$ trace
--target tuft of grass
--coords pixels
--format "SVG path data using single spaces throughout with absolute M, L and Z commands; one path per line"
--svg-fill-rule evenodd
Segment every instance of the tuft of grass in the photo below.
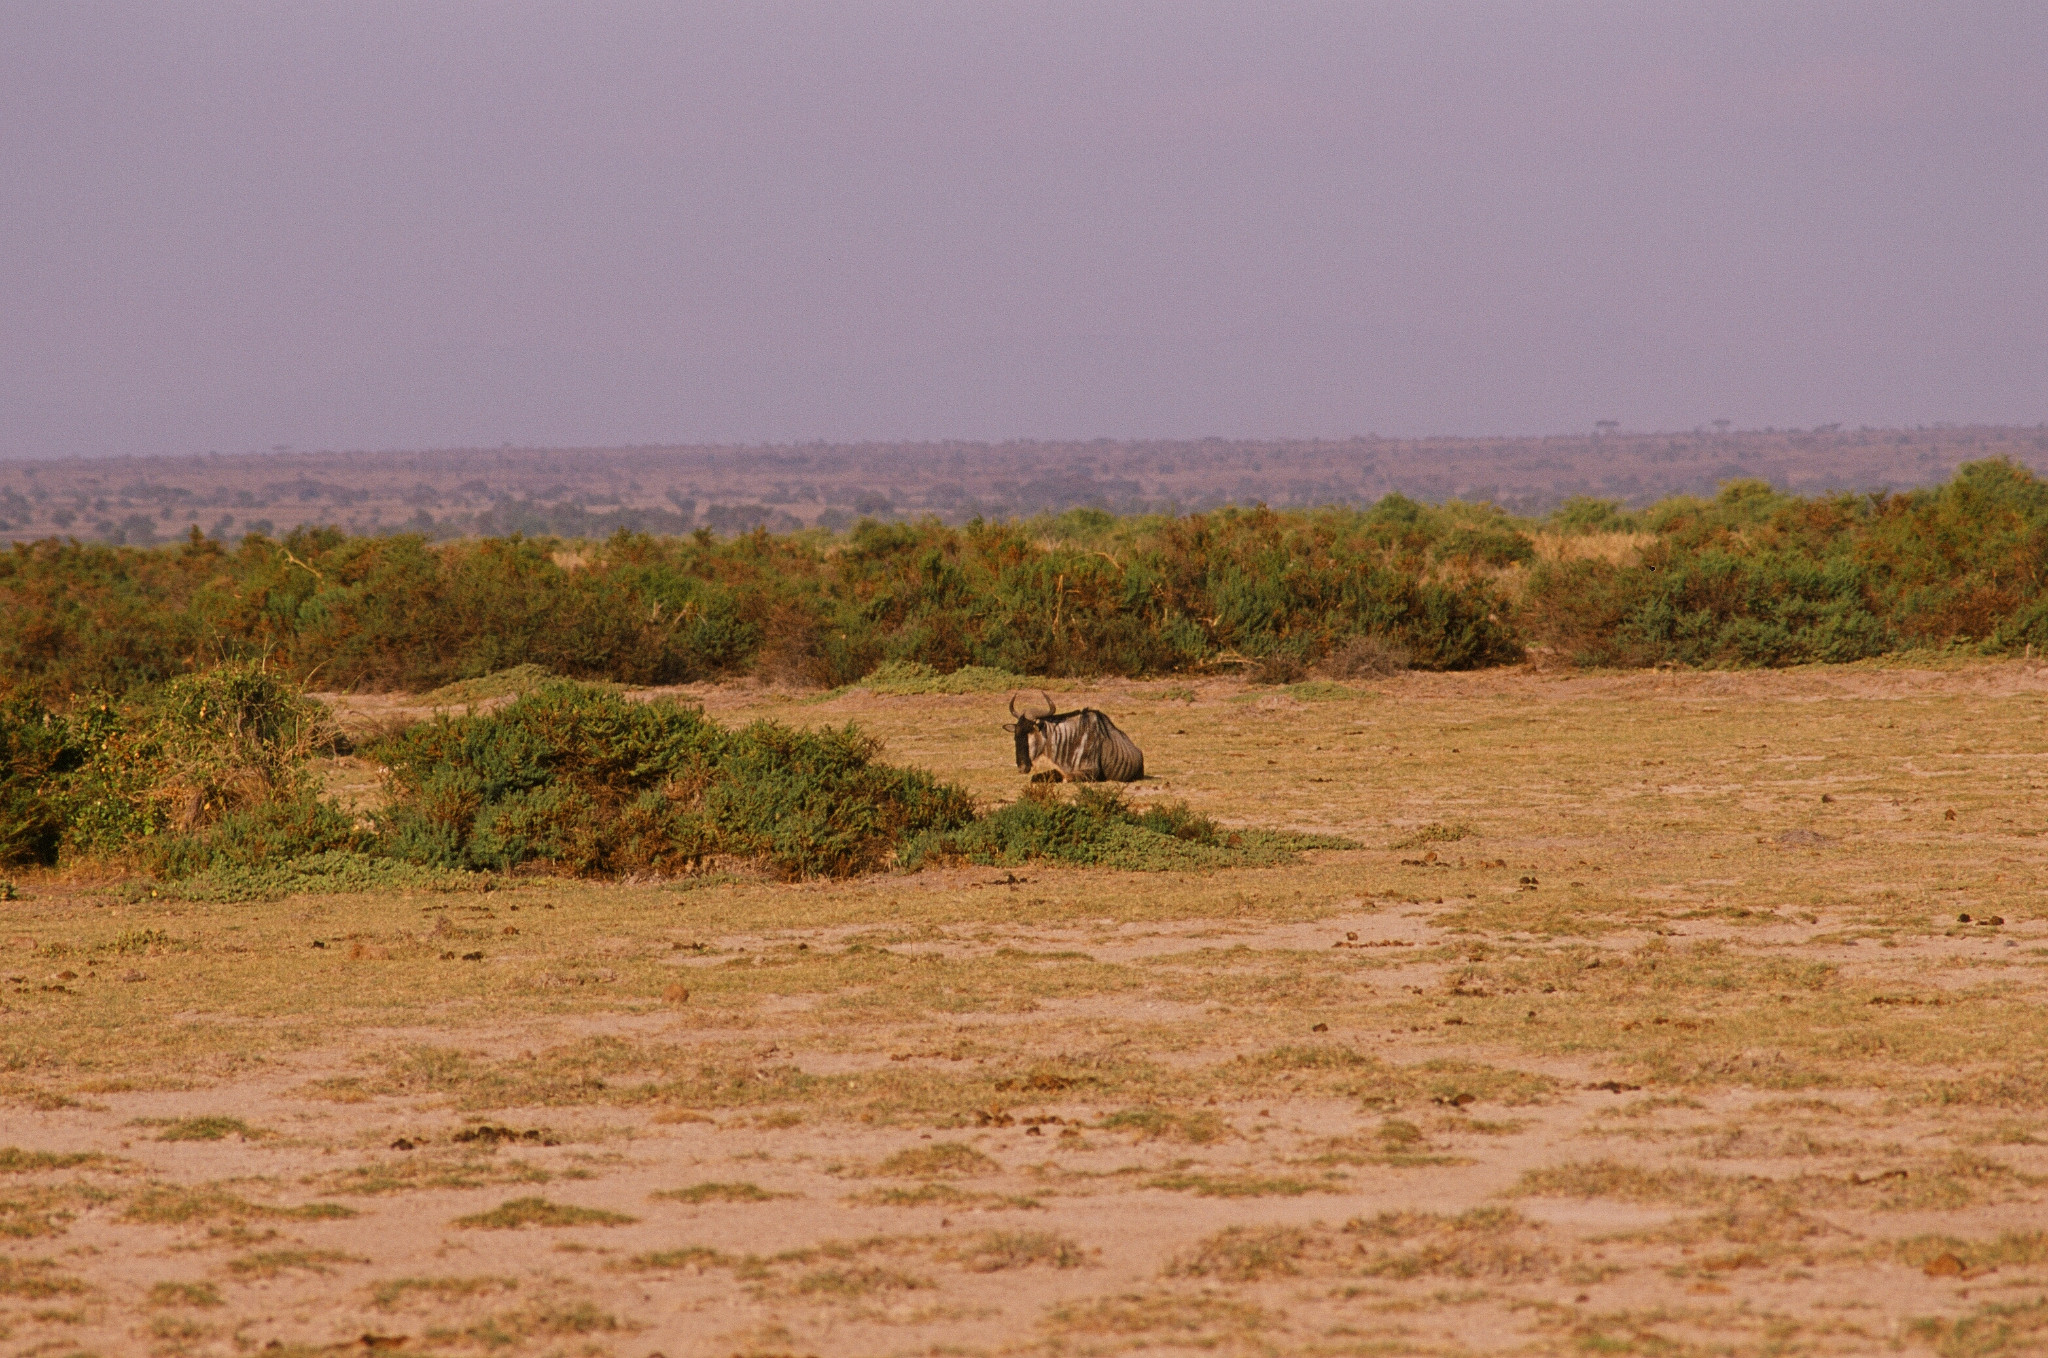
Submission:
M 0 1174 L 29 1173 L 97 1164 L 107 1158 L 96 1152 L 69 1152 L 25 1151 L 15 1147 L 0 1148 Z
M 929 1182 L 911 1188 L 899 1187 L 878 1188 L 848 1195 L 847 1202 L 862 1206 L 917 1207 L 940 1206 L 986 1210 L 1020 1209 L 1033 1210 L 1043 1206 L 1035 1197 L 966 1192 L 948 1183 Z
M 224 1116 L 203 1116 L 176 1120 L 166 1124 L 155 1139 L 162 1141 L 218 1141 L 234 1135 L 245 1142 L 275 1135 L 266 1129 L 252 1127 L 239 1118 Z
M 1941 1358 L 2004 1358 L 2008 1355 L 2037 1355 L 2048 1345 L 2048 1298 L 2039 1297 L 2027 1301 L 1982 1303 L 1968 1313 L 1955 1318 L 1931 1317 L 1913 1321 L 1908 1332 L 1931 1346 Z
M 971 1146 L 955 1142 L 938 1142 L 931 1146 L 904 1150 L 882 1161 L 876 1171 L 882 1174 L 901 1177 L 937 1178 L 983 1176 L 1000 1172 L 1000 1164 Z
M 255 1252 L 229 1260 L 226 1266 L 230 1273 L 241 1279 L 268 1279 L 290 1272 L 330 1273 L 334 1265 L 370 1262 L 363 1258 L 335 1250 L 282 1249 Z
M 1003 669 L 969 664 L 948 672 L 942 672 L 929 665 L 913 661 L 883 661 L 850 687 L 888 695 L 898 695 L 1008 693 L 1021 688 L 1066 687 L 1057 681 L 1015 674 Z
M 1278 1196 L 1297 1197 L 1312 1193 L 1339 1193 L 1345 1191 L 1343 1183 L 1335 1178 L 1310 1180 L 1281 1176 L 1263 1176 L 1255 1174 L 1225 1175 L 1180 1172 L 1156 1177 L 1142 1181 L 1142 1187 L 1189 1193 L 1202 1197 L 1230 1198 Z
M 1402 850 L 1420 848 L 1435 844 L 1455 843 L 1470 837 L 1476 833 L 1472 827 L 1462 822 L 1448 824 L 1432 823 L 1423 826 L 1389 845 L 1389 849 Z
M 518 1347 L 537 1339 L 624 1332 L 635 1327 L 586 1301 L 568 1305 L 538 1304 L 528 1308 L 495 1314 L 456 1331 L 429 1330 L 424 1337 L 431 1344 L 499 1350 Z
M 0 1237 L 27 1239 L 59 1235 L 65 1232 L 79 1208 L 98 1204 L 109 1200 L 115 1195 L 85 1184 L 21 1187 L 0 1200 Z
M 527 1227 L 621 1226 L 634 1223 L 637 1219 L 628 1215 L 599 1209 L 554 1203 L 540 1197 L 527 1197 L 508 1201 L 489 1211 L 459 1218 L 452 1224 L 466 1229 L 521 1229 Z
M 262 1219 L 297 1220 L 331 1220 L 353 1218 L 357 1213 L 341 1204 L 316 1202 L 293 1207 L 281 1207 L 252 1203 L 212 1184 L 194 1188 L 160 1184 L 148 1186 L 130 1200 L 120 1219 L 133 1224 L 178 1225 L 213 1219 L 245 1220 Z
M 767 1191 L 749 1182 L 706 1182 L 680 1189 L 655 1191 L 648 1196 L 653 1200 L 667 1200 L 693 1204 L 712 1202 L 762 1202 L 795 1197 L 795 1194 Z
M 539 1184 L 549 1182 L 555 1177 L 548 1171 L 518 1159 L 501 1160 L 493 1156 L 471 1154 L 454 1161 L 423 1156 L 375 1161 L 320 1176 L 323 1192 L 367 1196 L 427 1189 L 452 1188 L 463 1189 L 502 1184 Z
M 1527 1219 L 1509 1209 L 1487 1207 L 1448 1217 L 1429 1212 L 1388 1212 L 1347 1222 L 1344 1231 L 1360 1237 L 1361 1271 L 1368 1275 L 1406 1279 L 1426 1276 L 1465 1279 L 1518 1279 L 1547 1275 L 1558 1266 L 1558 1255 L 1547 1247 L 1529 1244 L 1518 1238 L 1535 1228 Z
M 1571 1163 L 1528 1171 L 1511 1191 L 1512 1195 L 1611 1199 L 1628 1202 L 1751 1211 L 1794 1211 L 1833 1207 L 1858 1207 L 1875 1210 L 1952 1210 L 1982 1202 L 2012 1199 L 2041 1180 L 1984 1157 L 1958 1152 L 1939 1160 L 1869 1176 L 1808 1173 L 1777 1179 L 1754 1175 L 1723 1176 L 1692 1169 L 1654 1169 L 1607 1160 Z
M 1102 1119 L 1098 1125 L 1101 1130 L 1131 1132 L 1149 1139 L 1172 1139 L 1202 1145 L 1218 1142 L 1230 1134 L 1230 1126 L 1219 1114 L 1207 1109 L 1182 1112 L 1151 1106 L 1123 1109 Z
M 209 1282 L 162 1281 L 152 1285 L 148 1294 L 148 1304 L 157 1307 L 174 1307 L 213 1308 L 225 1304 L 216 1286 Z
M 1129 1336 L 1166 1335 L 1197 1347 L 1210 1348 L 1275 1328 L 1278 1317 L 1255 1305 L 1217 1297 L 1171 1293 L 1126 1294 L 1062 1304 L 1053 1308 L 1041 1324 L 1057 1334 Z
M 488 873 L 436 868 L 351 849 L 329 849 L 321 852 L 280 857 L 268 861 L 219 866 L 176 881 L 159 882 L 146 889 L 148 897 L 216 904 L 256 902 L 304 894 L 340 894 L 421 892 L 448 893 L 490 891 L 494 884 Z M 143 899 L 144 889 L 138 886 L 127 889 L 130 898 Z
M 733 1267 L 742 1262 L 715 1249 L 699 1246 L 690 1246 L 663 1251 L 652 1252 L 635 1256 L 628 1262 L 632 1268 L 668 1270 L 685 1268 L 700 1269 L 711 1267 Z
M 1210 1278 L 1242 1283 L 1301 1274 L 1303 1261 L 1312 1254 L 1327 1252 L 1325 1243 L 1309 1231 L 1289 1226 L 1232 1227 L 1205 1238 L 1188 1254 L 1176 1257 L 1165 1269 L 1167 1276 Z
M 547 667 L 532 663 L 522 663 L 478 677 L 451 682 L 422 695 L 420 702 L 431 707 L 450 707 L 475 703 L 497 698 L 522 695 L 543 685 L 555 677 Z
M 1080 1267 L 1088 1262 L 1088 1251 L 1068 1237 L 1050 1232 L 1028 1231 L 1014 1232 L 990 1231 L 949 1247 L 939 1257 L 960 1264 L 970 1272 L 992 1272 L 1043 1265 L 1059 1269 Z
M 27 1300 L 41 1300 L 62 1296 L 82 1295 L 89 1290 L 85 1282 L 60 1271 L 51 1260 L 26 1260 L 0 1256 L 0 1296 L 18 1297 Z
M 1249 830 L 1227 831 L 1182 803 L 1155 803 L 1140 812 L 1125 802 L 1119 788 L 1081 784 L 1070 798 L 1058 785 L 1042 784 L 1031 787 L 1022 798 L 983 816 L 962 828 L 923 835 L 910 841 L 901 855 L 902 866 L 913 869 L 931 861 L 956 860 L 997 866 L 1022 864 L 1039 859 L 1134 871 L 1198 871 L 1291 863 L 1308 850 L 1357 848 L 1355 842 L 1336 836 Z
M 1433 1153 L 1422 1130 L 1414 1124 L 1403 1119 L 1384 1119 L 1370 1137 L 1352 1136 L 1328 1138 L 1309 1162 L 1324 1165 L 1377 1165 L 1393 1167 L 1416 1167 L 1465 1163 L 1457 1157 Z
M 515 1278 L 488 1275 L 468 1277 L 409 1277 L 387 1280 L 371 1285 L 370 1303 L 381 1310 L 395 1310 L 409 1298 L 420 1297 L 439 1302 L 459 1301 L 500 1292 L 515 1291 L 520 1284 Z
M 849 1265 L 813 1271 L 798 1279 L 793 1288 L 798 1295 L 840 1298 L 857 1298 L 881 1292 L 931 1289 L 936 1285 L 928 1279 L 879 1265 Z

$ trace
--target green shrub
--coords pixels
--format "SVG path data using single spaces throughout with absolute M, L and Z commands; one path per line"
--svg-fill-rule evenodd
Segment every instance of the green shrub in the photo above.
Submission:
M 391 856 L 434 868 L 509 870 L 530 864 L 580 874 L 678 870 L 714 853 L 759 858 L 787 877 L 848 875 L 880 867 L 907 836 L 956 828 L 972 818 L 966 794 L 925 774 L 874 761 L 879 745 L 853 728 L 805 732 L 766 722 L 727 732 L 697 710 L 671 701 L 636 703 L 592 686 L 556 681 L 489 715 L 441 718 L 385 741 L 374 752 L 393 772 L 395 798 L 381 825 L 381 845 Z
M 0 705 L 0 867 L 24 863 L 49 864 L 56 860 L 67 817 L 63 800 L 50 794 L 58 781 L 82 763 L 82 753 L 72 740 L 69 726 L 32 697 L 23 697 Z

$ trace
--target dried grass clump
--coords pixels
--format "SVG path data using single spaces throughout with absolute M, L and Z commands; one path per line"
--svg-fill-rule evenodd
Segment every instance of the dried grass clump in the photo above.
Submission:
M 1406 671 L 1414 661 L 1412 652 L 1397 641 L 1377 634 L 1361 633 L 1345 638 L 1326 655 L 1320 667 L 1327 676 L 1337 679 L 1379 678 Z

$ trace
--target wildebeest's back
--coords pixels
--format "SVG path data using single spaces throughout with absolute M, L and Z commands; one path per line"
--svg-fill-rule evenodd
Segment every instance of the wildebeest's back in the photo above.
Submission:
M 1082 781 L 1135 781 L 1144 778 L 1143 754 L 1136 743 L 1105 714 L 1094 708 L 1077 713 L 1082 757 L 1077 763 L 1077 773 Z

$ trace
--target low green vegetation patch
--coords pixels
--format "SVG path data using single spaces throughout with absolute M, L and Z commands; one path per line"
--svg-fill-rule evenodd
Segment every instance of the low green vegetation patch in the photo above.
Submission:
M 252 1127 L 241 1119 L 227 1116 L 202 1116 L 175 1120 L 163 1125 L 156 1138 L 161 1141 L 219 1141 L 232 1136 L 245 1141 L 264 1138 L 273 1134 L 265 1129 Z
M 527 1197 L 508 1201 L 486 1212 L 458 1218 L 454 1225 L 469 1229 L 521 1229 L 527 1227 L 621 1226 L 634 1223 L 637 1219 L 625 1214 L 600 1209 L 555 1203 L 540 1197 Z
M 956 695 L 1011 692 L 1021 688 L 1055 686 L 1052 681 L 1040 677 L 1019 675 L 1000 668 L 969 664 L 946 673 L 918 661 L 884 661 L 852 686 L 879 694 L 910 696 L 932 694 Z
M 1053 785 L 1034 785 L 1024 797 L 954 830 L 928 833 L 912 841 L 902 857 L 906 867 L 951 860 L 1002 866 L 1042 859 L 1136 871 L 1196 871 L 1287 863 L 1307 850 L 1356 848 L 1356 844 L 1342 837 L 1253 830 L 1227 830 L 1181 803 L 1157 803 L 1140 809 L 1127 802 L 1119 788 L 1082 784 L 1071 797 Z
M 125 894 L 134 898 L 152 897 L 206 903 L 229 903 L 275 899 L 300 893 L 396 892 L 485 892 L 496 884 L 491 873 L 428 867 L 375 853 L 345 850 L 329 850 L 290 857 L 278 862 L 222 866 L 181 879 L 129 885 Z
M 460 680 L 439 687 L 423 695 L 420 701 L 433 707 L 450 707 L 522 695 L 544 685 L 554 677 L 546 666 L 530 663 L 522 663 L 480 677 Z
M 341 1204 L 316 1202 L 290 1207 L 252 1203 L 214 1184 L 193 1187 L 159 1184 L 144 1188 L 131 1199 L 122 1214 L 122 1221 L 138 1224 L 177 1225 L 220 1219 L 332 1220 L 352 1218 L 357 1213 Z
M 1255 1174 L 1216 1174 L 1196 1172 L 1175 1172 L 1143 1181 L 1142 1187 L 1189 1193 L 1202 1197 L 1227 1198 L 1279 1196 L 1297 1197 L 1313 1193 L 1340 1193 L 1346 1191 L 1346 1184 L 1336 1176 L 1312 1180 L 1286 1176 L 1271 1176 Z
M 26 1151 L 16 1147 L 0 1147 L 0 1173 L 28 1173 L 95 1164 L 105 1159 L 99 1152 L 68 1152 Z
M 335 1250 L 280 1249 L 254 1252 L 228 1261 L 226 1268 L 231 1275 L 246 1280 L 274 1278 L 289 1272 L 330 1273 L 335 1265 L 369 1262 L 362 1258 Z
M 955 1142 L 939 1142 L 930 1146 L 905 1150 L 885 1159 L 876 1169 L 881 1174 L 902 1177 L 936 1178 L 985 1175 L 1000 1172 L 1000 1167 L 994 1160 L 971 1146 Z
M 749 1182 L 705 1182 L 681 1189 L 657 1191 L 649 1195 L 652 1200 L 676 1201 L 695 1205 L 713 1202 L 754 1203 L 790 1198 L 797 1195 L 769 1191 Z

